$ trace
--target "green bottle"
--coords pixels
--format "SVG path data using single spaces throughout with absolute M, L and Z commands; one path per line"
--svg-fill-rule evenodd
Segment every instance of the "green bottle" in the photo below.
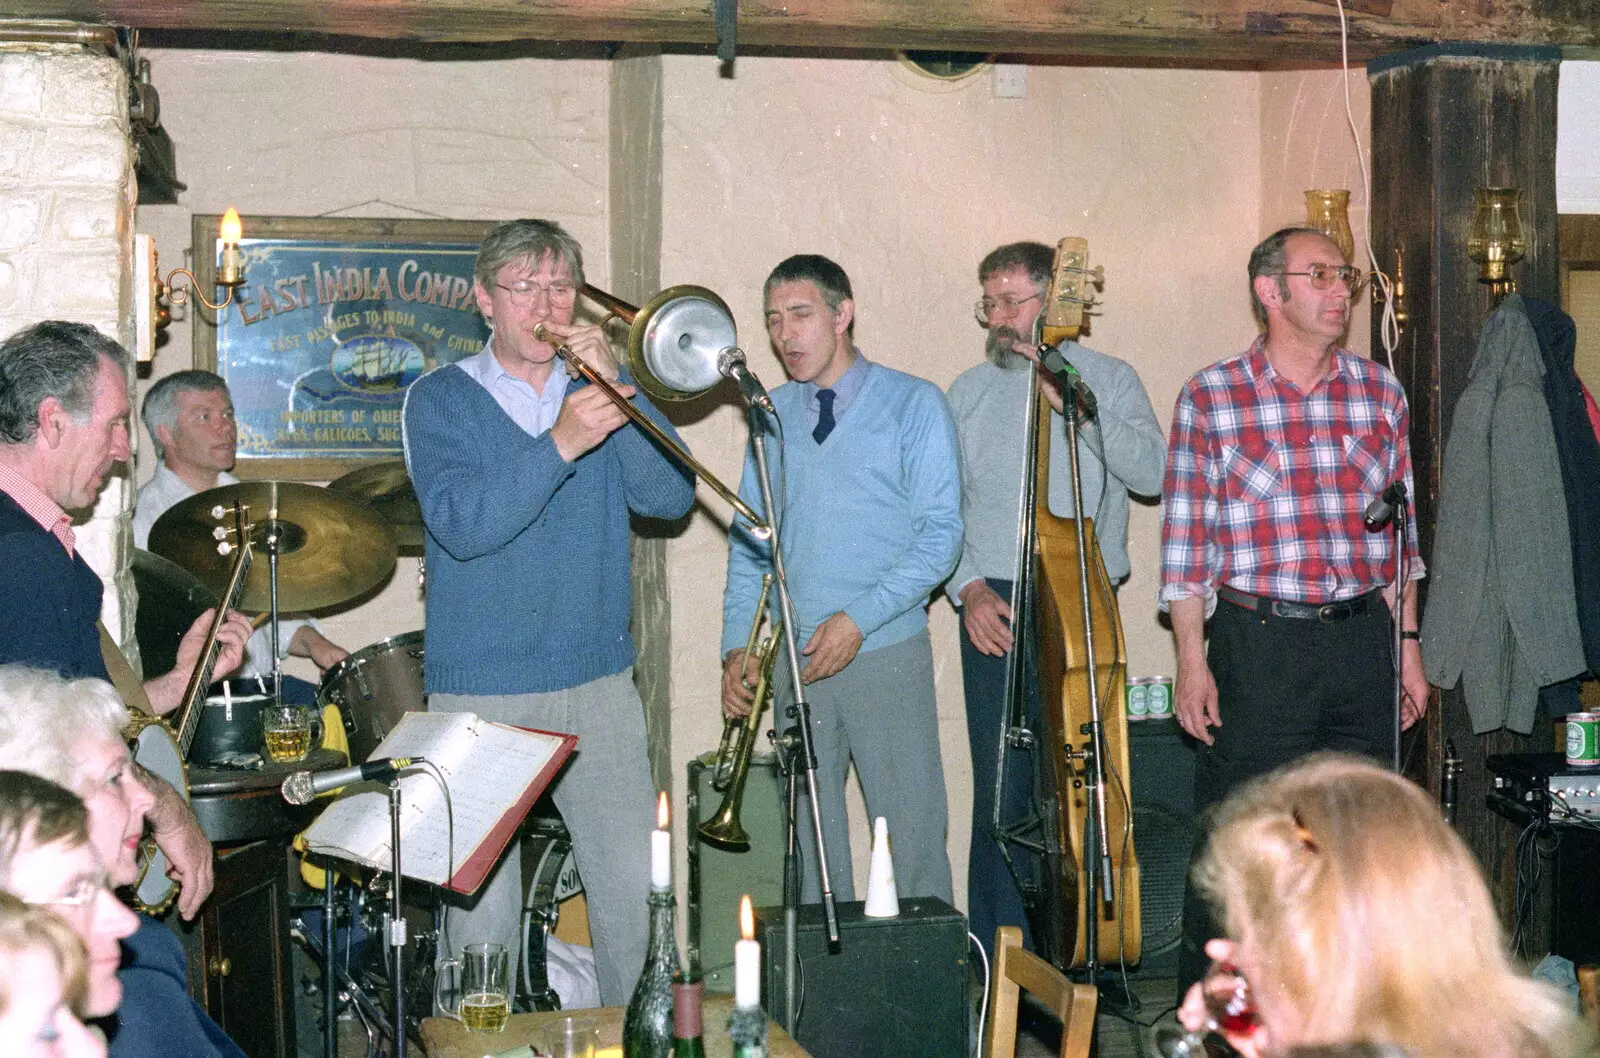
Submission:
M 705 1058 L 702 1028 L 702 1013 L 703 981 L 697 976 L 692 977 L 686 974 L 677 974 L 673 982 L 673 1058 Z
M 675 899 L 672 889 L 651 889 L 649 898 L 650 912 L 650 938 L 646 961 L 625 1013 L 623 1032 L 623 1058 L 670 1058 L 673 1051 L 673 1008 L 672 981 L 679 968 L 675 928 Z

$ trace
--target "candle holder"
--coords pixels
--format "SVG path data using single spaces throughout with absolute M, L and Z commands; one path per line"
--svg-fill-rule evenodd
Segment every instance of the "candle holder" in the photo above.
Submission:
M 1481 266 L 1480 282 L 1489 286 L 1492 298 L 1497 301 L 1517 288 L 1509 273 L 1509 266 L 1521 260 L 1526 252 L 1526 241 L 1519 213 L 1520 187 L 1485 187 L 1475 190 L 1476 210 L 1467 244 L 1468 256 Z
M 672 888 L 653 888 L 649 894 L 650 918 L 650 939 L 645 964 L 625 1013 L 623 1035 L 624 1058 L 667 1058 L 672 1051 L 673 1007 L 672 978 L 680 969 L 676 944 L 675 915 L 676 901 Z
M 768 1019 L 764 1008 L 758 1007 L 735 1007 L 730 1014 L 728 1028 L 733 1058 L 768 1058 Z

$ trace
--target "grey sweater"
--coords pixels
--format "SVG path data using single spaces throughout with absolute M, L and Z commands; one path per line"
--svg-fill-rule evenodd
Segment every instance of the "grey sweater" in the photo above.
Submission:
M 957 377 L 947 391 L 960 439 L 962 459 L 962 510 L 966 531 L 961 559 L 945 590 L 958 606 L 960 589 L 978 577 L 1013 579 L 1023 468 L 1025 407 L 1030 389 L 1028 365 L 1003 370 L 986 360 Z M 1160 495 L 1167 441 L 1137 372 L 1125 362 L 1069 341 L 1061 349 L 1097 397 L 1099 417 L 1080 431 L 1079 451 L 1085 506 L 1091 510 L 1108 575 L 1118 583 L 1130 574 L 1127 542 L 1129 492 L 1150 498 Z M 1051 412 L 1049 510 L 1060 517 L 1074 517 L 1064 418 Z

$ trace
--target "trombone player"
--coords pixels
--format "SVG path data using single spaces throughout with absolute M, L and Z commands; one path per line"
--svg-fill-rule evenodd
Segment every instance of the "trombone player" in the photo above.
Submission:
M 502 223 L 487 234 L 476 259 L 474 293 L 492 334 L 481 352 L 420 378 L 409 390 L 403 415 L 405 456 L 424 516 L 427 569 L 425 684 L 432 710 L 471 711 L 492 720 L 579 735 L 578 751 L 551 790 L 568 828 L 590 903 L 601 1004 L 626 1004 L 646 956 L 648 851 L 655 795 L 647 759 L 643 707 L 632 682 L 630 513 L 673 520 L 689 512 L 694 484 L 685 468 L 632 423 L 599 387 L 570 378 L 544 334 L 562 343 L 675 440 L 675 430 L 620 368 L 600 327 L 573 324 L 576 298 L 584 283 L 581 246 L 558 224 L 543 219 Z M 522 895 L 520 851 L 513 848 L 464 912 L 452 914 L 453 943 L 494 942 L 516 951 Z

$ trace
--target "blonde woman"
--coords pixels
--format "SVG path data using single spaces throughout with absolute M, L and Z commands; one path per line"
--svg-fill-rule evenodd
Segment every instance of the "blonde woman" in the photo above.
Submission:
M 1220 914 L 1229 939 L 1211 941 L 1206 950 L 1218 964 L 1235 966 L 1248 985 L 1255 1026 L 1223 1035 L 1247 1056 L 1283 1053 L 1293 1048 L 1366 1042 L 1400 1048 L 1419 1058 L 1567 1058 L 1594 1053 L 1594 1040 L 1564 998 L 1514 968 L 1478 864 L 1431 800 L 1418 786 L 1361 758 L 1319 753 L 1241 787 L 1219 806 L 1207 849 L 1194 868 L 1194 881 Z M 1193 987 L 1179 1012 L 1189 1030 L 1204 1028 L 1208 1018 L 1200 985 Z
M 0 1053 L 10 1058 L 106 1058 L 106 1045 L 79 1020 L 87 995 L 87 969 L 83 945 L 71 928 L 50 911 L 33 907 L 0 890 Z

